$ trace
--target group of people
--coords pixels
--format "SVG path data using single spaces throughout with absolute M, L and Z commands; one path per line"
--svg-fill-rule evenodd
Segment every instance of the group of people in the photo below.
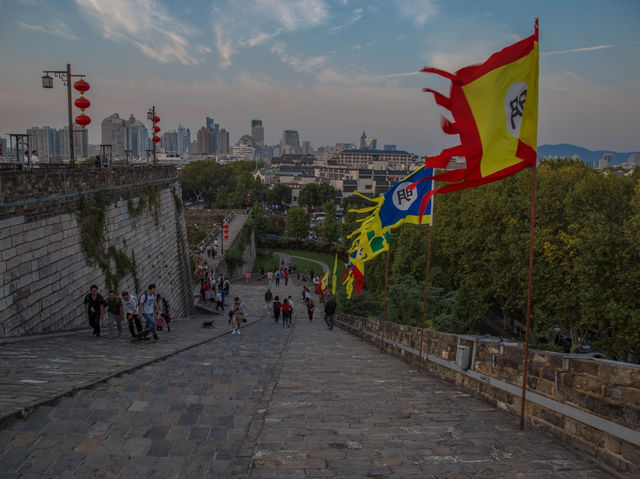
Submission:
M 31 169 L 37 169 L 39 164 L 39 159 L 36 150 L 33 150 L 31 155 L 29 158 L 29 152 L 25 150 L 23 157 L 23 162 L 22 166 L 24 170 Z
M 109 334 L 110 339 L 116 337 L 116 329 L 118 337 L 122 335 L 122 324 L 126 316 L 132 340 L 136 338 L 144 331 L 148 331 L 152 333 L 154 339 L 158 339 L 158 329 L 163 329 L 166 323 L 167 330 L 170 331 L 171 311 L 169 303 L 163 295 L 157 293 L 155 284 L 150 284 L 146 290 L 138 298 L 126 291 L 122 292 L 121 298 L 116 295 L 115 291 L 109 290 L 106 298 L 100 295 L 96 285 L 90 286 L 90 293 L 84 297 L 84 310 L 85 316 L 92 328 L 94 336 L 101 337 L 101 321 L 106 317 L 108 322 Z M 142 317 L 147 321 L 143 330 L 142 326 Z
M 211 303 L 216 303 L 216 311 L 220 310 L 224 311 L 225 299 L 230 293 L 230 279 L 221 274 L 217 275 L 215 271 L 210 271 L 206 262 L 200 268 L 199 279 L 200 277 L 200 302 L 204 304 Z
M 204 241 L 204 240 L 200 242 L 198 249 L 199 249 L 201 257 L 205 258 L 205 253 L 207 257 L 213 258 L 217 255 L 218 249 L 218 240 L 216 239 L 215 238 L 213 246 L 206 245 Z
M 273 295 L 269 287 L 264 295 L 266 307 L 270 307 L 273 313 L 274 320 L 274 324 L 277 325 L 282 317 L 282 326 L 291 327 L 294 309 L 294 302 L 291 295 L 284 297 L 281 302 L 279 295 Z M 334 321 L 337 304 L 333 296 L 327 294 L 324 304 L 324 319 L 329 330 L 332 330 L 334 326 Z M 315 310 L 315 304 L 312 297 L 311 291 L 304 285 L 302 292 L 302 300 L 308 315 L 308 320 L 312 323 Z

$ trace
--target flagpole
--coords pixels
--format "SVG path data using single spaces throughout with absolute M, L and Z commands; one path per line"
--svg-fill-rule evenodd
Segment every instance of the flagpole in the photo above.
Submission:
M 528 357 L 531 313 L 532 297 L 533 271 L 534 249 L 534 231 L 535 213 L 536 191 L 536 175 L 537 165 L 534 164 L 532 171 L 531 209 L 530 236 L 528 286 L 527 301 L 526 324 L 523 367 L 521 401 L 520 422 L 519 426 L 520 430 L 524 429 L 525 401 L 528 369 Z
M 385 279 L 385 288 L 383 308 L 382 322 L 381 337 L 381 352 L 385 351 L 384 350 L 384 339 L 385 327 L 386 311 L 387 303 L 388 281 L 388 275 L 390 252 L 390 245 L 388 245 L 386 262 Z
M 431 248 L 432 242 L 432 224 L 429 225 L 428 244 L 427 259 L 425 281 L 424 296 L 423 311 L 421 328 L 420 333 L 420 342 L 418 362 L 418 371 L 420 371 L 421 365 L 423 346 L 423 335 L 425 322 L 426 318 L 428 291 L 429 280 L 430 270 Z

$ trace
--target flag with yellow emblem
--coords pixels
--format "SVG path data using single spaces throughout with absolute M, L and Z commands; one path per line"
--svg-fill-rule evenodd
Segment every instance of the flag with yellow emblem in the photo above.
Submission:
M 329 285 L 329 270 L 325 271 L 321 279 L 321 291 L 323 291 L 323 292 L 327 290 Z
M 446 193 L 474 187 L 502 179 L 528 167 L 536 167 L 537 153 L 538 93 L 539 59 L 538 24 L 536 19 L 534 34 L 492 55 L 484 63 L 463 68 L 454 74 L 433 68 L 423 68 L 423 72 L 437 74 L 452 81 L 449 97 L 428 88 L 423 90 L 434 95 L 436 103 L 449 111 L 454 121 L 442 117 L 442 128 L 445 133 L 460 136 L 460 144 L 443 150 L 436 157 L 426 157 L 425 167 L 445 168 L 453 157 L 465 157 L 466 168 L 448 171 L 435 175 L 433 179 L 450 183 L 439 187 L 422 196 L 421 213 L 425 211 L 429 201 L 434 193 Z

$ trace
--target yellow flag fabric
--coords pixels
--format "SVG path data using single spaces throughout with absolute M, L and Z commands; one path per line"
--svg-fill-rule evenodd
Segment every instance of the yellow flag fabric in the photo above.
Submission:
M 336 294 L 337 280 L 337 269 L 338 261 L 337 254 L 336 252 L 334 263 L 333 273 L 332 280 L 332 294 L 334 295 Z

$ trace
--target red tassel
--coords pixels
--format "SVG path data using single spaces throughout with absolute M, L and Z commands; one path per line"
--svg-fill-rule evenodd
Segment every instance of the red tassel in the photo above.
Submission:
M 423 92 L 432 93 L 437 104 L 447 109 L 451 109 L 451 99 L 436 91 L 429 88 L 423 88 Z
M 421 72 L 428 73 L 433 73 L 453 81 L 456 79 L 456 76 L 453 74 L 439 69 L 427 67 L 424 67 L 421 71 Z
M 441 116 L 441 127 L 444 133 L 453 135 L 455 134 L 459 134 L 456 124 L 452 122 L 443 116 Z

